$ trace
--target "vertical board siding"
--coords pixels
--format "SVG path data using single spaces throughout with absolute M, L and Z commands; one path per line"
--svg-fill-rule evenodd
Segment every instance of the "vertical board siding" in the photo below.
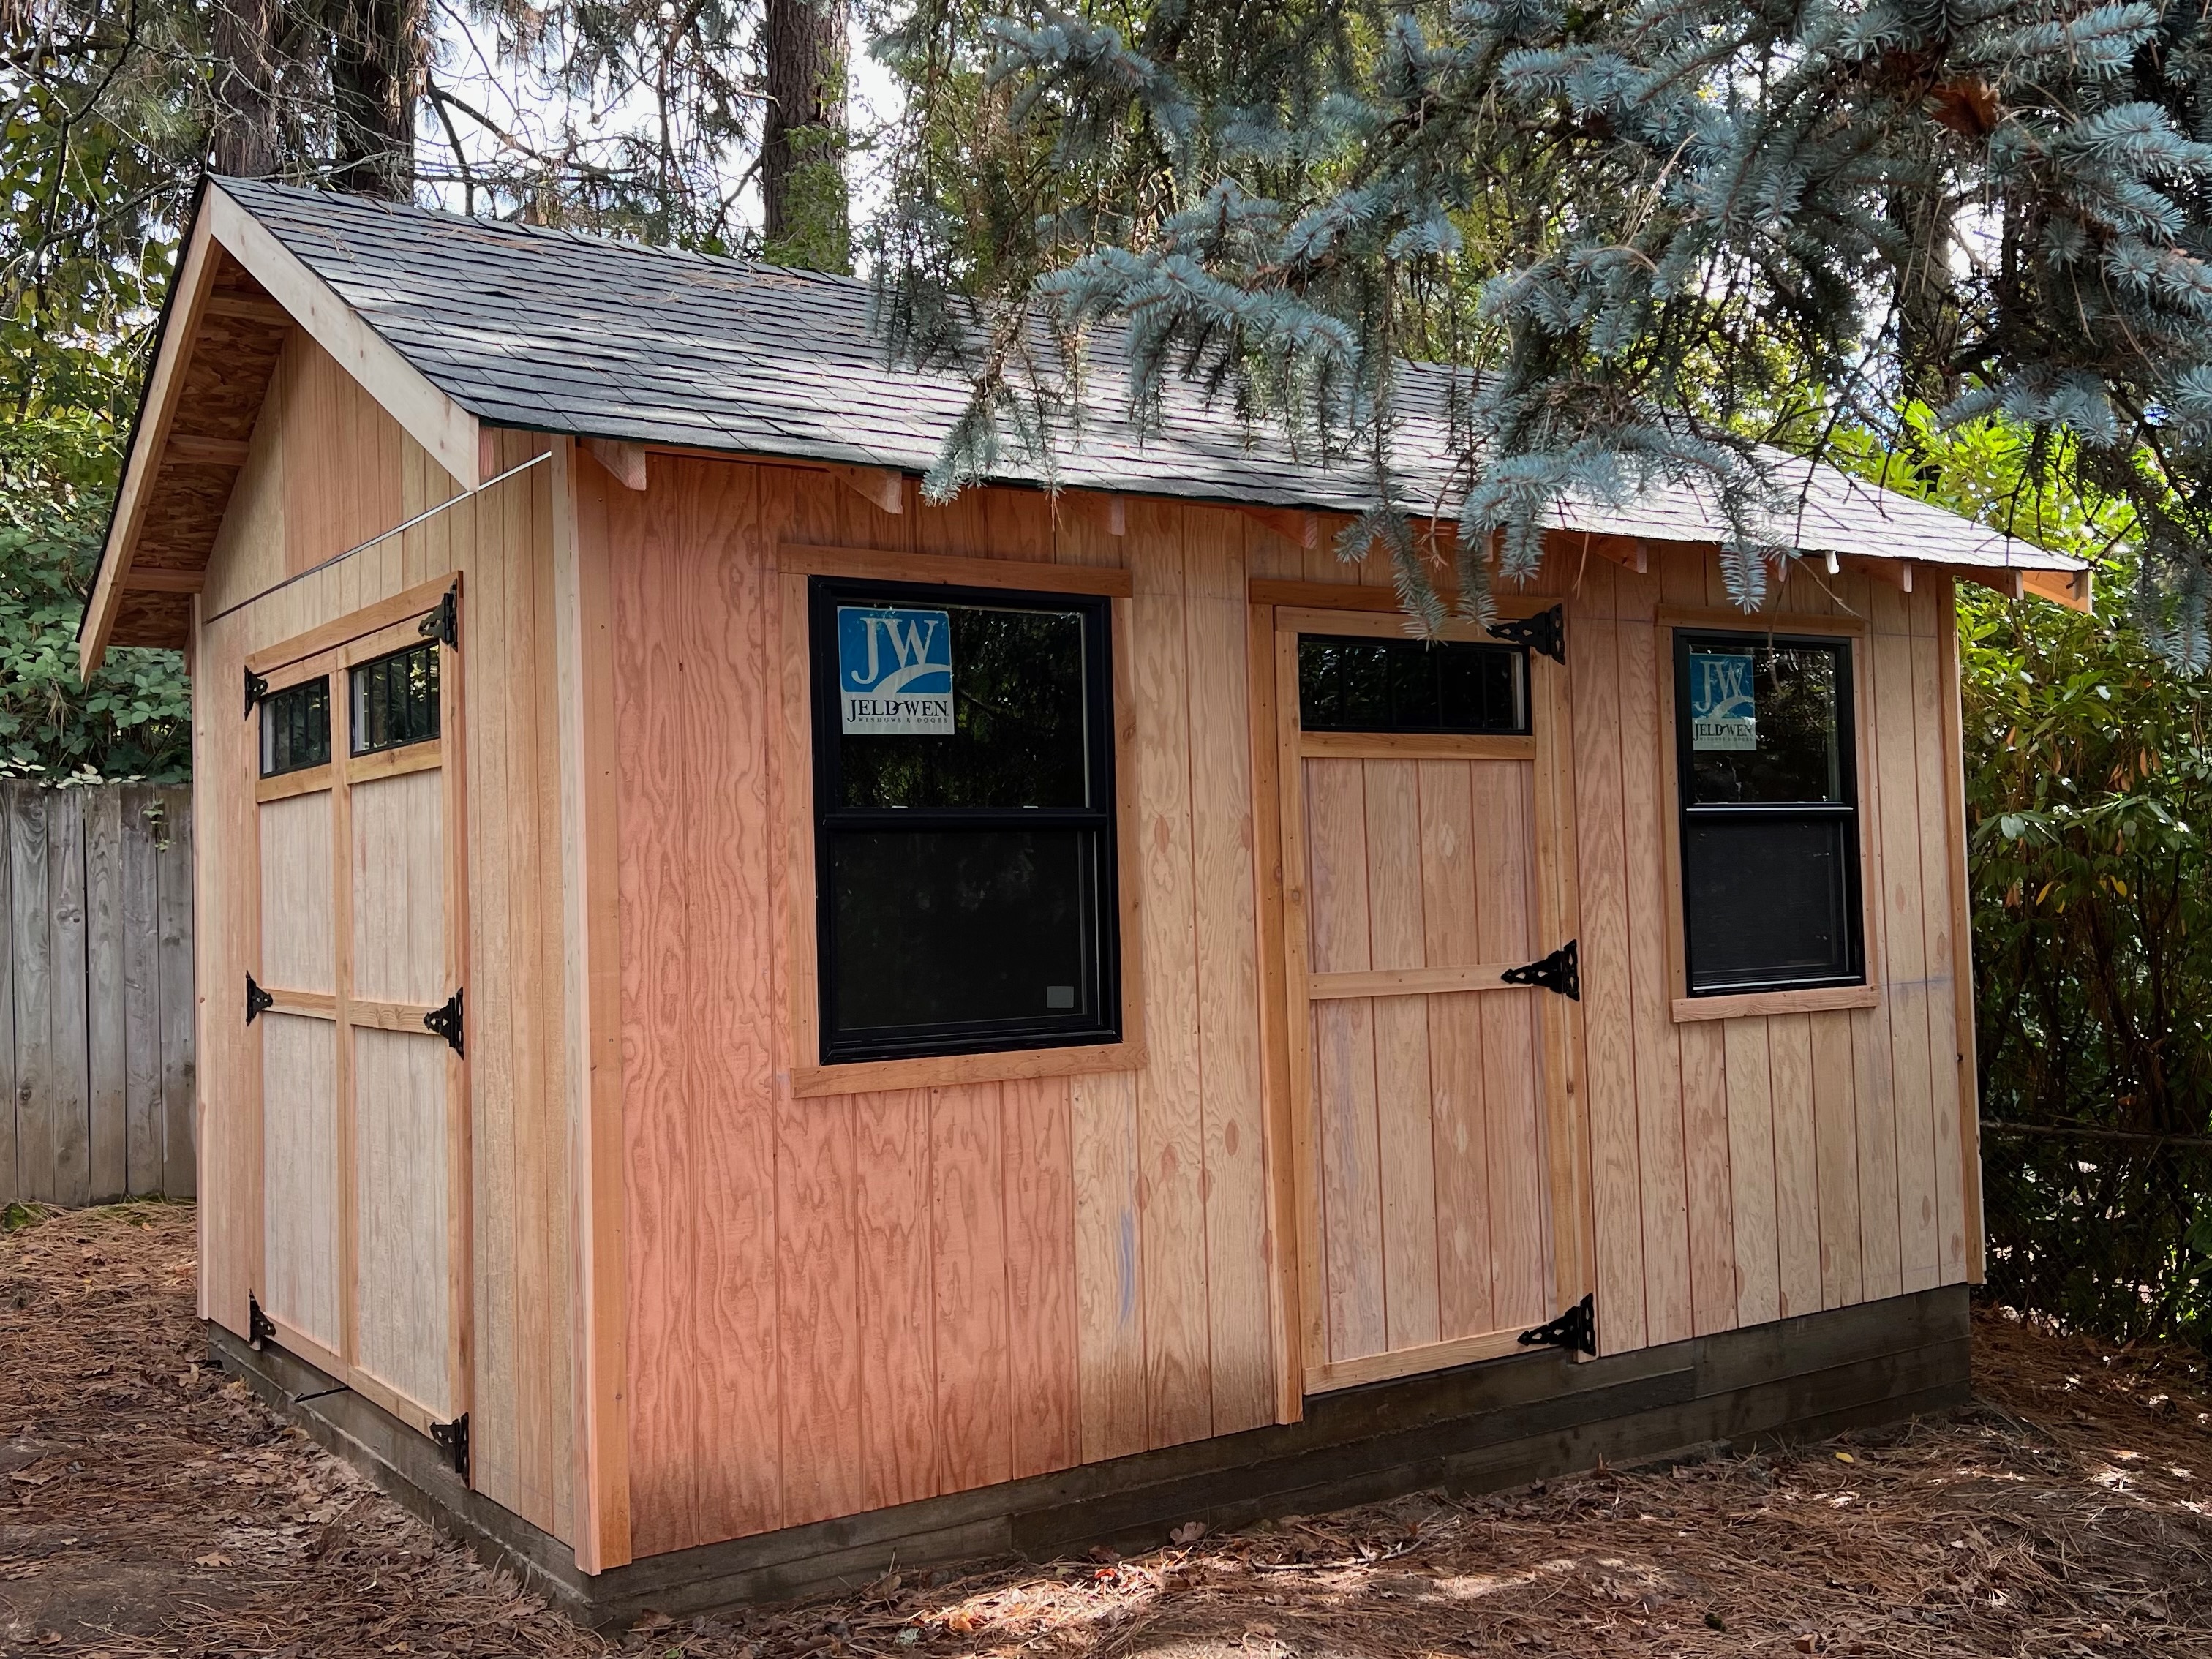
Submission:
M 1245 719 L 1248 528 L 1239 514 L 1129 502 L 1121 537 L 1080 501 L 988 490 L 890 515 L 818 472 L 652 457 L 641 545 L 612 550 L 619 818 L 632 1504 L 639 1554 L 908 1500 L 1273 1421 L 1278 1397 L 1259 1036 L 1251 765 Z M 788 638 L 775 550 L 785 542 L 1131 568 L 1136 589 L 1117 646 L 1131 671 L 1139 853 L 1144 1069 L 1092 1076 L 794 1099 L 781 929 L 791 925 L 790 861 L 812 858 L 790 803 L 784 674 L 805 645 Z
M 204 851 L 196 868 L 175 830 L 154 861 L 159 942 L 149 960 L 126 951 L 126 1096 L 164 1131 L 169 1191 L 194 1168 L 179 1128 L 199 1121 L 203 1309 L 243 1335 L 248 1295 L 267 1279 L 262 1243 L 260 1030 L 239 1018 L 238 990 L 263 951 L 258 882 L 254 873 L 254 722 L 240 717 L 237 689 L 246 657 L 448 574 L 460 577 L 464 730 L 446 736 L 462 764 L 467 801 L 471 1322 L 474 1481 L 479 1491 L 558 1536 L 571 1535 L 574 1464 L 569 1152 L 562 1034 L 562 943 L 550 467 L 540 465 L 395 538 L 362 545 L 474 482 L 450 478 L 304 334 L 294 331 L 270 386 L 207 573 L 194 648 L 194 796 L 169 808 L 173 826 L 200 818 Z M 488 432 L 493 455 L 509 465 L 547 447 L 540 437 Z M 203 991 L 196 1012 L 159 994 L 196 963 Z
M 79 1205 L 134 1195 L 193 1196 L 195 1160 L 190 1097 L 193 995 L 189 792 L 117 783 L 54 788 L 13 780 L 0 784 L 0 924 L 6 931 L 0 974 L 0 1205 L 20 1201 Z

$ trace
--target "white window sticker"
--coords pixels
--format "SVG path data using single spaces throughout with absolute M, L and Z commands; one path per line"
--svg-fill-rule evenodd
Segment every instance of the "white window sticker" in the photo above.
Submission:
M 953 670 L 949 613 L 941 610 L 840 606 L 837 612 L 838 671 L 842 732 L 848 735 L 953 735 Z
M 1697 751 L 1754 751 L 1757 748 L 1753 654 L 1748 652 L 1691 649 L 1688 660 L 1692 748 Z

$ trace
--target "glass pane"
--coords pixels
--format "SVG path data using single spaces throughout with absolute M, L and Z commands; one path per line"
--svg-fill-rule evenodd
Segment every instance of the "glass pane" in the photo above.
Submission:
M 1080 808 L 1087 805 L 1085 621 L 1080 612 L 902 601 L 892 606 L 837 606 L 836 645 L 840 694 L 841 806 L 850 808 Z M 871 722 L 928 728 L 942 719 L 942 702 L 923 696 L 896 702 L 896 693 L 950 682 L 950 730 L 855 731 Z M 950 644 L 950 669 L 941 667 L 940 627 Z M 921 667 L 926 655 L 933 678 L 900 680 Z
M 327 763 L 331 758 L 328 680 L 319 678 L 264 696 L 260 703 L 261 776 L 272 776 Z
M 1690 759 L 1690 805 L 1850 801 L 1850 798 L 1838 711 L 1844 647 L 1791 643 L 1772 646 L 1747 640 L 1741 643 L 1699 641 L 1687 647 L 1685 696 Z
M 828 842 L 836 981 L 832 1019 L 842 1033 L 855 1035 L 899 1028 L 1001 1022 L 1079 1027 L 1100 1024 L 1093 922 L 1099 837 L 1091 830 L 1034 831 L 840 831 Z
M 352 753 L 362 754 L 432 740 L 440 735 L 437 644 L 430 642 L 355 667 L 351 673 L 353 715 Z
M 1850 872 L 1850 836 L 1848 820 L 1831 818 L 1812 820 L 1732 815 L 1689 821 L 1684 837 L 1685 913 L 1689 988 L 1700 992 L 1855 977 Z
M 1524 654 L 1516 647 L 1471 642 L 1302 635 L 1299 643 L 1301 724 L 1305 730 L 1518 734 L 1527 731 Z

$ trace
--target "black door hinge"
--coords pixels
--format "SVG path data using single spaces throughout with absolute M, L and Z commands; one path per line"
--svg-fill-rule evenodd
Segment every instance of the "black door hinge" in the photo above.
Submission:
M 258 986 L 250 973 L 246 980 L 246 1023 L 251 1024 L 258 1015 L 273 1006 L 274 997 Z
M 1522 1346 L 1552 1346 L 1593 1357 L 1595 1353 L 1594 1296 L 1586 1294 L 1583 1299 L 1551 1322 L 1521 1334 L 1517 1340 Z
M 436 641 L 450 648 L 458 649 L 457 587 L 449 589 L 434 609 L 422 619 L 418 630 L 422 637 Z
M 465 1412 L 450 1423 L 432 1422 L 429 1426 L 429 1433 L 434 1441 L 447 1455 L 454 1470 L 465 1482 L 471 1474 L 469 1416 Z
M 1548 989 L 1573 1000 L 1580 1000 L 1577 941 L 1570 939 L 1564 946 L 1534 962 L 1502 971 L 1501 980 L 1507 983 Z
M 464 1054 L 463 1024 L 463 992 L 457 988 L 446 1004 L 424 1014 L 422 1022 L 428 1030 L 446 1039 L 456 1054 Z
M 1494 623 L 1486 629 L 1492 635 L 1524 647 L 1561 663 L 1565 663 L 1563 608 L 1557 605 L 1526 618 Z
M 274 1341 L 277 1334 L 273 1322 L 261 1307 L 254 1295 L 249 1292 L 248 1339 L 250 1346 L 258 1352 L 266 1343 Z
M 248 668 L 244 671 L 244 714 L 250 718 L 257 704 L 268 691 L 268 680 Z

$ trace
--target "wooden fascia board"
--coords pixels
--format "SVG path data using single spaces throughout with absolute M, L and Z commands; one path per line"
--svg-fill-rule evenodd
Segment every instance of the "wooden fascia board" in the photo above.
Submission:
M 215 240 L 245 267 L 307 334 L 370 394 L 456 483 L 465 488 L 479 482 L 479 422 L 409 362 L 322 279 L 216 183 L 208 191 L 206 216 Z
M 125 589 L 137 539 L 161 471 L 160 462 L 216 268 L 209 213 L 204 202 L 180 260 L 171 315 L 158 347 L 141 414 L 131 441 L 100 568 L 78 639 L 81 676 L 88 681 L 102 660 Z

